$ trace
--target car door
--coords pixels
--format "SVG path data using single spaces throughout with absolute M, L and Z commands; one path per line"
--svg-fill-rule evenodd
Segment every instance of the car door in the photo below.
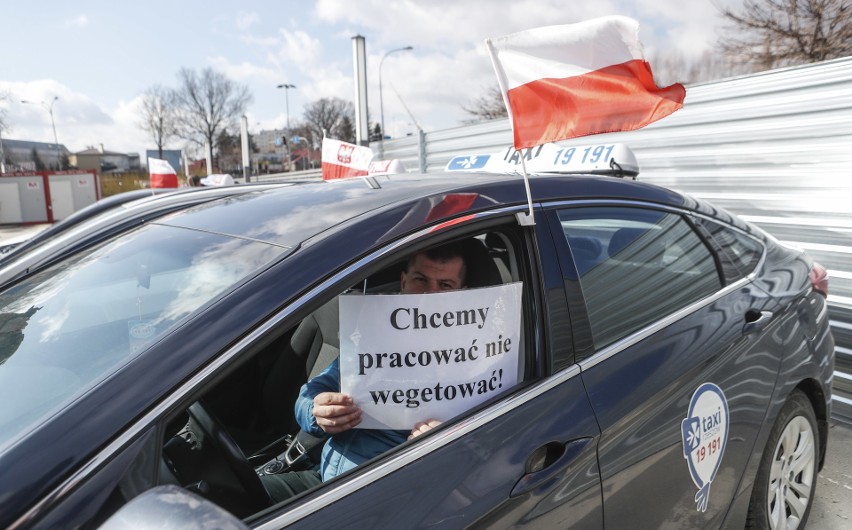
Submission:
M 290 524 L 305 528 L 367 527 L 376 528 L 403 528 L 419 526 L 466 527 L 474 524 L 499 527 L 526 526 L 545 528 L 602 528 L 601 495 L 596 450 L 599 431 L 576 364 L 553 373 L 550 366 L 551 351 L 570 349 L 570 329 L 561 289 L 562 280 L 549 230 L 541 218 L 537 227 L 519 228 L 513 216 L 508 216 L 498 228 L 493 227 L 494 219 L 489 219 L 488 237 L 500 233 L 503 241 L 489 247 L 492 256 L 502 256 L 513 278 L 524 286 L 523 335 L 526 379 L 515 388 L 421 438 L 415 439 L 321 486 L 317 490 L 249 521 L 254 528 L 277 528 Z M 442 239 L 477 233 L 476 221 L 457 225 L 450 234 L 439 233 Z M 414 238 L 415 245 L 427 244 L 434 236 L 427 231 Z
M 683 213 L 643 204 L 610 203 L 561 204 L 547 212 L 559 248 L 567 295 L 575 317 L 574 339 L 583 380 L 602 432 L 598 452 L 607 528 L 692 528 L 721 526 L 750 458 L 772 394 L 779 365 L 772 333 L 779 324 L 772 319 L 773 301 L 745 279 L 730 281 L 721 268 L 723 258 L 713 253 L 707 241 Z
M 215 359 L 163 398 L 91 461 L 75 479 L 75 490 L 50 506 L 46 527 L 57 521 L 73 520 L 93 526 L 144 491 L 158 485 L 180 486 L 239 515 L 253 528 L 279 528 L 290 524 L 306 528 L 369 527 L 392 528 L 440 525 L 449 528 L 475 525 L 551 528 L 602 528 L 603 514 L 597 456 L 599 430 L 576 364 L 556 360 L 573 359 L 570 322 L 562 289 L 562 276 L 549 228 L 541 217 L 535 227 L 519 226 L 512 210 L 493 214 L 478 214 L 445 230 L 430 228 L 365 256 L 356 267 L 347 267 L 285 306 L 270 310 L 270 321 L 216 355 Z M 286 394 L 299 387 L 278 376 L 303 372 L 307 365 L 293 366 L 292 348 L 300 325 L 344 291 L 382 289 L 382 279 L 400 278 L 389 266 L 405 262 L 411 251 L 446 242 L 474 240 L 483 244 L 482 262 L 469 262 L 472 277 L 482 278 L 483 262 L 497 268 L 501 283 L 522 283 L 520 383 L 435 429 L 298 496 L 262 510 L 249 503 L 251 492 L 224 455 L 248 448 L 236 427 L 247 427 L 266 414 L 255 415 L 254 399 L 273 389 L 272 414 L 283 415 L 294 406 Z M 243 452 L 244 463 L 255 472 L 266 468 L 263 449 L 253 454 Z M 264 284 L 273 283 L 286 267 L 267 269 Z M 216 415 L 215 429 L 195 430 L 194 426 Z M 198 415 L 198 403 L 212 414 Z M 198 336 L 198 328 L 187 330 L 187 335 Z M 188 351 L 199 342 L 184 345 Z

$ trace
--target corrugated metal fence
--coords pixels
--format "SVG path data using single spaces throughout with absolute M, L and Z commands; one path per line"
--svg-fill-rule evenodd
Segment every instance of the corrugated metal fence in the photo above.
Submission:
M 834 416 L 852 422 L 852 57 L 813 65 L 778 70 L 688 87 L 685 107 L 677 113 L 639 131 L 595 136 L 593 142 L 623 142 L 635 151 L 641 168 L 640 180 L 655 183 L 705 198 L 764 228 L 783 242 L 803 248 L 828 269 L 830 286 L 829 309 L 832 329 L 837 345 Z M 513 142 L 508 120 L 497 120 L 486 123 L 426 133 L 422 147 L 417 136 L 384 142 L 385 159 L 399 158 L 411 169 L 424 165 L 429 171 L 442 169 L 457 154 L 497 152 Z M 569 142 L 565 145 L 590 143 L 588 138 Z

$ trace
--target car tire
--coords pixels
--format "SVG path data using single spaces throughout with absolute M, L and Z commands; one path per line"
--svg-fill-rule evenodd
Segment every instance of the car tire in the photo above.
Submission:
M 760 463 L 750 502 L 746 529 L 792 529 L 804 527 L 813 503 L 817 478 L 819 437 L 814 410 L 806 395 L 796 389 L 782 408 L 772 429 Z

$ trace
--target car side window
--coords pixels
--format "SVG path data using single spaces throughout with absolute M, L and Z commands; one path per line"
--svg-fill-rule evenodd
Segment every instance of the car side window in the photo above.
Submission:
M 573 258 L 587 310 L 595 349 L 600 349 L 720 289 L 722 284 L 714 256 L 695 231 L 680 215 L 649 209 L 618 207 L 560 209 L 558 216 Z
M 695 221 L 708 231 L 714 241 L 719 247 L 719 251 L 723 258 L 733 265 L 735 271 L 732 275 L 734 280 L 740 279 L 752 273 L 758 264 L 763 253 L 763 246 L 756 240 L 738 231 L 713 221 L 699 218 Z

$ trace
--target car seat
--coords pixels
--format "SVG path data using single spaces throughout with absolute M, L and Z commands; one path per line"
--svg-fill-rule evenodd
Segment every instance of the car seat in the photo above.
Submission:
M 303 320 L 296 329 L 290 341 L 290 345 L 302 363 L 306 380 L 312 378 L 326 368 L 332 361 L 338 357 L 340 348 L 339 337 L 339 298 L 335 297 Z
M 567 239 L 579 275 L 582 276 L 593 267 L 602 261 L 601 257 L 602 247 L 601 243 L 595 238 L 583 236 L 569 236 Z
M 625 261 L 630 261 L 640 264 L 661 266 L 666 250 L 666 241 L 661 230 L 624 227 L 617 230 L 612 236 L 608 245 L 608 253 L 610 257 Z
M 503 284 L 503 278 L 497 265 L 483 242 L 477 238 L 469 238 L 461 242 L 467 267 L 466 287 L 470 288 L 475 288 Z

